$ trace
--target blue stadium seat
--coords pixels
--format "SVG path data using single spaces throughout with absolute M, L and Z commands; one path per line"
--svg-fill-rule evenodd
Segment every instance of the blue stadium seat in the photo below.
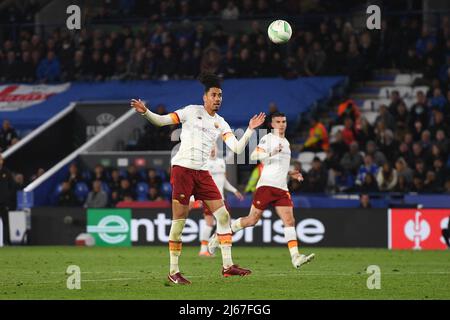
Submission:
M 86 181 L 91 181 L 92 179 L 92 174 L 90 170 L 88 169 L 86 169 L 82 171 L 82 178 Z
M 102 190 L 107 193 L 108 197 L 111 193 L 111 191 L 109 185 L 105 182 L 102 182 L 101 185 Z
M 56 205 L 58 202 L 58 198 L 62 190 L 62 183 L 59 183 L 56 187 L 54 191 L 49 196 L 50 204 L 52 205 Z
M 143 180 L 147 180 L 147 169 L 143 168 L 143 169 L 138 170 L 138 173 L 141 179 Z
M 136 186 L 136 191 L 137 197 L 138 199 L 142 197 L 147 197 L 147 195 L 149 188 L 148 184 L 145 182 L 139 182 Z
M 84 202 L 89 192 L 89 189 L 86 183 L 84 182 L 79 182 L 75 185 L 75 189 L 74 191 L 75 195 L 78 199 L 80 202 Z
M 121 168 L 120 167 L 119 172 L 120 177 L 124 178 L 128 178 L 128 174 L 126 168 Z
M 172 187 L 170 183 L 168 182 L 163 182 L 162 187 L 162 191 L 163 197 L 167 199 L 171 199 L 172 193 Z

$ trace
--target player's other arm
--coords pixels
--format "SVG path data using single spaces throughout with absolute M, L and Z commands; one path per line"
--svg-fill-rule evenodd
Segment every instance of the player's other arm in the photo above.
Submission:
M 139 113 L 154 125 L 159 127 L 169 125 L 176 124 L 180 123 L 180 119 L 179 119 L 177 114 L 175 113 L 171 113 L 167 115 L 159 115 L 150 111 L 140 99 L 137 100 L 133 99 L 131 101 L 131 106 Z
M 254 129 L 264 123 L 265 117 L 265 113 L 261 113 L 258 115 L 253 116 L 249 122 L 249 125 L 247 129 L 244 134 L 238 142 L 237 137 L 229 130 L 223 134 L 223 139 L 228 147 L 235 153 L 239 154 L 243 152 L 250 138 L 253 133 Z
M 242 201 L 244 198 L 242 194 L 227 180 L 226 176 L 225 175 L 224 189 L 234 194 L 238 199 Z
M 268 152 L 263 148 L 259 146 L 255 148 L 255 149 L 250 156 L 250 159 L 254 161 L 259 160 L 261 160 L 260 161 L 275 155 L 282 151 L 282 146 L 280 143 L 277 148 L 273 151 L 272 152 Z

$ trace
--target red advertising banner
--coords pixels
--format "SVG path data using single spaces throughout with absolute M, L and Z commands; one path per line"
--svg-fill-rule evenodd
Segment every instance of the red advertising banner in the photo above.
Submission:
M 433 250 L 440 249 L 447 249 L 446 243 L 442 235 L 442 229 L 448 228 L 448 224 L 450 215 L 450 209 L 390 209 L 388 216 L 388 245 L 390 249 L 416 249 L 414 250 L 429 249 Z

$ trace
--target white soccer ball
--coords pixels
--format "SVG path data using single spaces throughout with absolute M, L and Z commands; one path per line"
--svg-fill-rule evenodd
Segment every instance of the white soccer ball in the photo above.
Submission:
M 282 43 L 286 43 L 291 38 L 292 34 L 292 29 L 290 25 L 287 21 L 283 20 L 276 20 L 271 23 L 268 28 L 268 36 L 272 42 L 276 43 L 277 44 Z

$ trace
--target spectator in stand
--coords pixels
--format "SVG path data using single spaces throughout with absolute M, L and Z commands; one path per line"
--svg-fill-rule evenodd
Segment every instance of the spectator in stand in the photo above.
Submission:
M 324 192 L 326 185 L 328 176 L 326 170 L 323 166 L 321 160 L 317 157 L 315 157 L 312 162 L 311 170 L 307 173 L 307 184 L 305 192 L 316 193 L 320 193 Z
M 396 117 L 397 113 L 397 108 L 400 104 L 404 103 L 403 99 L 401 98 L 398 90 L 394 90 L 391 92 L 390 99 L 391 101 L 389 105 L 388 110 L 393 117 Z
M 342 135 L 344 142 L 348 145 L 349 145 L 356 140 L 355 136 L 355 132 L 353 124 L 353 120 L 349 117 L 346 117 L 344 121 L 344 128 L 342 131 Z
M 362 193 L 360 196 L 360 201 L 359 208 L 365 209 L 369 209 L 373 207 L 372 206 L 370 202 L 370 198 L 368 194 L 366 193 Z
M 425 180 L 424 181 L 424 191 L 427 193 L 438 193 L 442 192 L 442 189 L 440 188 L 436 179 L 436 173 L 430 170 L 428 171 L 427 171 Z
M 425 193 L 424 185 L 424 181 L 420 176 L 416 176 L 416 174 L 413 178 L 413 184 L 410 190 L 411 192 L 420 193 Z
M 41 60 L 38 67 L 36 71 L 36 76 L 38 81 L 42 83 L 47 83 L 56 82 L 60 80 L 61 73 L 59 60 L 55 55 L 55 51 L 49 51 L 45 59 Z
M 72 206 L 76 206 L 80 205 L 80 204 L 73 191 L 71 185 L 69 181 L 65 181 L 62 183 L 62 187 L 61 192 L 58 197 L 58 206 L 67 206 L 71 207 Z
M 305 179 L 301 182 L 297 180 L 299 179 L 289 179 L 288 184 L 288 188 L 290 192 L 295 194 L 298 193 L 303 192 L 304 188 L 307 183 L 306 178 L 307 178 L 307 174 L 302 168 L 302 164 L 296 160 L 293 164 L 293 169 L 291 170 L 296 170 L 301 173 L 304 178 Z
M 445 182 L 449 176 L 448 169 L 448 168 L 444 166 L 444 161 L 441 159 L 443 158 L 439 158 L 434 160 L 433 165 L 433 170 L 436 174 L 436 180 L 437 188 L 438 186 L 440 192 L 444 191 Z
M 80 182 L 84 182 L 84 181 L 80 172 L 79 171 L 78 166 L 74 163 L 72 163 L 69 167 L 69 172 L 65 180 L 65 181 L 70 183 L 71 188 L 74 188 L 76 184 Z
M 389 162 L 386 162 L 379 170 L 376 177 L 379 189 L 383 192 L 389 191 L 393 190 L 397 183 L 398 178 L 396 170 L 392 168 Z
M 108 184 L 109 187 L 111 191 L 118 191 L 120 188 L 120 182 L 121 180 L 120 173 L 118 169 L 114 168 L 111 172 L 111 178 Z
M 418 121 L 422 124 L 422 127 L 426 127 L 428 124 L 429 113 L 429 109 L 426 96 L 425 95 L 422 91 L 418 91 L 416 94 L 416 102 L 412 107 L 410 113 L 410 118 L 409 127 L 413 127 L 417 120 Z
M 96 164 L 95 169 L 94 167 L 93 181 L 98 180 L 106 183 L 108 179 L 107 178 L 106 172 L 102 164 Z
M 439 88 L 434 88 L 433 92 L 433 96 L 430 100 L 430 106 L 432 109 L 436 109 L 442 111 L 444 111 L 447 104 L 447 101 L 443 95 L 441 89 Z
M 386 128 L 393 130 L 395 129 L 395 122 L 394 118 L 387 108 L 386 105 L 382 104 L 379 108 L 379 115 L 376 117 L 375 122 L 375 135 L 380 129 L 379 127 L 380 123 L 383 123 L 383 131 L 385 127 Z
M 374 160 L 375 164 L 380 167 L 387 161 L 386 157 L 383 153 L 378 150 L 377 151 L 377 146 L 375 142 L 373 141 L 368 141 L 366 145 L 366 154 L 370 154 Z
M 379 167 L 373 162 L 373 158 L 371 154 L 366 154 L 364 157 L 364 164 L 360 166 L 355 183 L 357 184 L 355 185 L 361 185 L 363 182 L 365 178 L 366 174 L 371 173 L 369 174 L 375 175 L 377 174 Z
M 150 187 L 153 187 L 157 189 L 159 191 L 162 185 L 162 178 L 158 175 L 157 174 L 155 169 L 151 168 L 147 170 L 147 182 Z
M 235 5 L 233 1 L 228 1 L 227 6 L 222 10 L 221 15 L 222 19 L 225 20 L 235 20 L 239 18 L 239 8 Z
M 15 210 L 15 195 L 16 187 L 12 173 L 4 165 L 4 160 L 0 152 L 0 218 L 3 224 L 3 228 L 2 232 L 3 236 L 2 243 L 9 244 L 9 210 Z
M 356 131 L 356 138 L 358 142 L 360 149 L 365 149 L 365 144 L 366 146 L 367 141 L 374 140 L 375 136 L 373 128 L 366 118 L 365 117 L 361 117 L 360 122 L 360 129 Z
M 430 129 L 430 131 L 433 136 L 436 136 L 436 134 L 438 130 L 442 130 L 444 132 L 450 132 L 450 128 L 447 124 L 444 117 L 444 113 L 440 110 L 439 109 L 435 109 L 432 114 L 432 119 Z
M 394 159 L 398 159 L 401 158 L 406 162 L 407 166 L 412 164 L 413 163 L 413 159 L 411 150 L 409 149 L 407 144 L 405 142 L 401 142 L 403 143 L 400 143 L 399 148 L 397 151 L 394 151 Z
M 427 169 L 425 165 L 425 163 L 421 158 L 416 160 L 414 168 L 415 168 L 414 175 L 414 177 L 419 177 L 423 182 L 426 178 L 426 173 Z
M 2 128 L 0 130 L 0 152 L 2 152 L 9 148 L 9 147 L 13 145 L 13 141 L 19 138 L 16 131 L 11 125 L 9 120 L 5 119 L 2 124 Z
M 129 165 L 127 168 L 127 179 L 130 183 L 132 188 L 136 188 L 136 187 L 138 183 L 141 179 L 137 170 L 136 166 L 132 165 Z
M 338 158 L 342 158 L 345 153 L 349 151 L 349 146 L 344 142 L 342 134 L 342 130 L 338 130 L 332 138 L 333 139 L 329 149 L 333 149 L 333 151 L 336 155 Z
M 357 142 L 353 142 L 350 146 L 350 151 L 346 153 L 343 157 L 340 162 L 340 164 L 344 171 L 344 173 L 349 173 L 355 176 L 363 162 L 362 156 L 361 156 Z
M 409 192 L 410 190 L 410 186 L 412 183 L 413 182 L 409 183 L 407 182 L 405 176 L 398 176 L 398 180 L 397 184 L 393 190 L 391 191 L 395 192 L 402 193 L 404 194 Z
M 404 158 L 401 157 L 397 159 L 395 163 L 395 170 L 396 168 L 398 178 L 403 177 L 407 185 L 408 184 L 412 183 L 413 176 L 413 172 L 412 169 L 409 168 L 407 163 Z
M 29 182 L 30 183 L 37 179 L 45 173 L 45 169 L 41 168 L 38 168 L 38 169 L 35 174 L 32 175 Z
M 149 201 L 162 201 L 163 199 L 163 198 L 160 194 L 158 189 L 157 188 L 152 186 L 151 188 L 150 186 L 147 197 Z
M 312 126 L 309 131 L 309 136 L 302 148 L 303 150 L 308 151 L 313 151 L 317 152 L 322 151 L 327 151 L 329 148 L 329 141 L 327 129 L 325 127 L 319 120 L 318 116 L 314 116 L 311 120 Z
M 95 180 L 92 184 L 92 191 L 90 191 L 87 197 L 86 201 L 84 205 L 85 208 L 103 208 L 107 207 L 108 203 L 108 196 L 105 191 L 102 190 L 102 181 L 100 180 Z
M 136 199 L 136 195 L 134 189 L 131 185 L 129 180 L 127 179 L 122 179 L 120 183 L 120 187 L 118 191 L 117 192 L 117 197 L 118 201 L 131 201 L 128 199 Z
M 435 142 L 439 148 L 442 152 L 443 156 L 443 158 L 447 159 L 449 154 L 449 142 L 447 138 L 446 139 L 445 131 L 438 129 L 435 136 Z
M 379 190 L 377 182 L 374 175 L 370 173 L 367 173 L 364 177 L 364 179 L 361 185 L 357 187 L 358 192 L 365 193 L 375 193 L 379 192 Z
M 311 49 L 307 55 L 305 62 L 305 71 L 308 76 L 316 76 L 323 75 L 325 70 L 326 61 L 327 57 L 325 51 L 323 51 L 321 46 L 319 42 L 315 41 Z

